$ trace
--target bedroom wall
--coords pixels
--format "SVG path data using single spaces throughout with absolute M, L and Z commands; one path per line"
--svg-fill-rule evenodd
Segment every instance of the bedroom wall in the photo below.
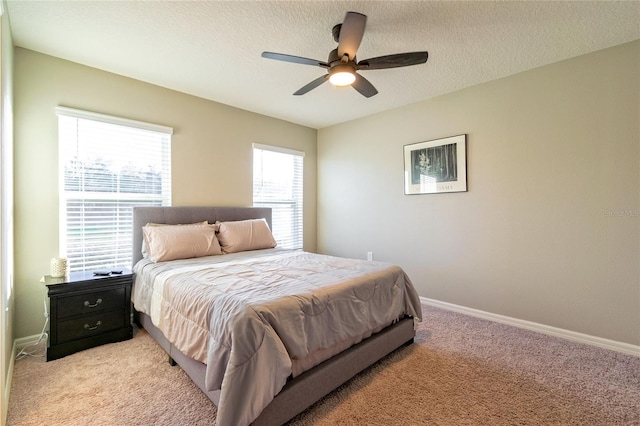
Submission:
M 316 244 L 316 130 L 231 107 L 17 47 L 15 53 L 15 133 L 16 139 L 15 162 L 15 237 L 16 241 L 15 262 L 15 317 L 14 336 L 18 338 L 40 333 L 43 321 L 42 301 L 47 289 L 38 280 L 48 272 L 50 259 L 58 255 L 58 223 L 57 118 L 53 109 L 59 105 L 174 127 L 172 143 L 172 192 L 174 205 L 203 205 L 248 206 L 252 205 L 252 143 L 269 144 L 304 151 L 304 248 L 314 252 Z
M 13 276 L 13 165 L 13 45 L 8 16 L 5 12 L 6 4 L 3 0 L 0 4 L 0 173 L 0 319 L 0 405 L 0 424 L 5 424 L 7 414 L 9 394 L 11 383 L 13 336 L 12 330 L 14 309 Z
M 395 262 L 405 268 L 421 296 L 633 345 L 640 345 L 640 41 L 636 41 L 470 88 L 399 109 L 319 130 L 318 137 L 318 250 L 323 253 L 362 258 L 371 250 L 376 260 Z M 467 134 L 468 192 L 409 196 L 403 194 L 403 145 L 460 134 Z

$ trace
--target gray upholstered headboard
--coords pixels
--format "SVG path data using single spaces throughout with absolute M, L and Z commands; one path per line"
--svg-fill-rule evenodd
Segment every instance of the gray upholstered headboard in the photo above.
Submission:
M 142 257 L 141 251 L 142 243 L 142 227 L 148 223 L 177 224 L 185 224 L 199 222 L 207 220 L 210 224 L 219 221 L 232 221 L 265 218 L 272 230 L 272 213 L 271 208 L 261 207 L 214 207 L 200 206 L 194 207 L 176 206 L 166 207 L 133 207 L 133 241 L 132 268 Z

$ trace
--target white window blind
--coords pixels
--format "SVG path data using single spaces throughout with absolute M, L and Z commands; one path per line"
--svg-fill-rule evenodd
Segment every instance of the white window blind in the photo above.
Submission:
M 304 153 L 265 145 L 253 144 L 253 206 L 272 207 L 272 232 L 277 242 L 279 247 L 297 249 L 303 247 L 303 165 Z
M 171 205 L 171 167 L 170 158 L 171 128 L 66 108 L 58 107 L 59 140 L 60 196 L 60 254 L 68 258 L 70 271 L 131 267 L 132 245 L 132 206 Z

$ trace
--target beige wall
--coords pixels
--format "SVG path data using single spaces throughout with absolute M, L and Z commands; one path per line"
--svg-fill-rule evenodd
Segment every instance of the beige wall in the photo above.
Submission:
M 453 93 L 406 107 L 318 131 L 318 250 L 325 253 L 363 258 L 372 250 L 376 259 L 398 263 L 409 273 L 421 296 L 630 344 L 640 345 L 640 109 L 640 42 L 636 41 Z M 403 145 L 458 134 L 467 134 L 468 193 L 403 196 Z
M 8 16 L 4 12 L 6 5 L 3 1 L 0 5 L 0 72 L 0 178 L 0 238 L 2 242 L 0 249 L 0 345 L 0 369 L 0 424 L 4 424 L 6 420 L 11 379 L 8 375 L 11 371 L 13 342 L 13 335 L 12 331 L 14 298 L 12 290 L 13 271 L 13 133 L 13 45 Z
M 640 345 L 640 110 L 640 42 L 635 42 L 485 84 L 400 109 L 318 131 L 318 247 L 321 252 L 364 258 L 372 250 L 377 260 L 390 260 L 406 268 L 422 296 L 623 342 Z M 61 105 L 173 126 L 173 193 L 175 205 L 251 205 L 251 142 L 272 144 L 305 151 L 305 249 L 316 249 L 316 131 L 18 48 L 15 53 L 16 173 L 16 307 L 14 336 L 21 337 L 38 333 L 42 323 L 41 301 L 45 291 L 38 282 L 58 249 L 57 154 L 55 106 Z M 468 193 L 403 196 L 402 145 L 462 133 L 468 134 Z
M 15 337 L 23 337 L 39 333 L 43 322 L 42 300 L 47 290 L 38 282 L 41 276 L 48 273 L 50 258 L 58 255 L 58 223 L 57 118 L 53 109 L 59 105 L 174 127 L 172 143 L 172 193 L 174 205 L 208 205 L 247 206 L 252 204 L 252 143 L 270 144 L 306 152 L 304 163 L 304 245 L 306 250 L 315 251 L 316 242 L 316 130 L 234 108 L 27 50 L 18 47 L 15 51 L 15 123 L 16 149 L 15 153 L 16 249 L 16 286 Z

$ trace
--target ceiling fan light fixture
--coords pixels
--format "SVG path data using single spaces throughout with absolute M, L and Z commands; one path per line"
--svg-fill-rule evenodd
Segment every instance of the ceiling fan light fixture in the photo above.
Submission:
M 332 34 L 334 39 L 338 44 L 337 48 L 330 51 L 327 61 L 322 61 L 303 57 L 271 52 L 263 52 L 262 57 L 288 62 L 319 67 L 329 71 L 328 73 L 316 78 L 292 94 L 296 96 L 303 95 L 328 81 L 337 86 L 351 86 L 364 97 L 369 98 L 377 94 L 377 89 L 363 76 L 356 71 L 361 70 L 376 70 L 405 67 L 413 65 L 424 64 L 429 56 L 427 51 L 399 53 L 370 58 L 358 62 L 356 58 L 357 51 L 361 43 L 364 33 L 367 19 L 366 15 L 356 12 L 347 12 L 343 22 L 333 27 Z
M 355 81 L 356 77 L 353 67 L 346 65 L 337 65 L 331 70 L 329 80 L 333 85 L 338 86 L 349 86 Z

